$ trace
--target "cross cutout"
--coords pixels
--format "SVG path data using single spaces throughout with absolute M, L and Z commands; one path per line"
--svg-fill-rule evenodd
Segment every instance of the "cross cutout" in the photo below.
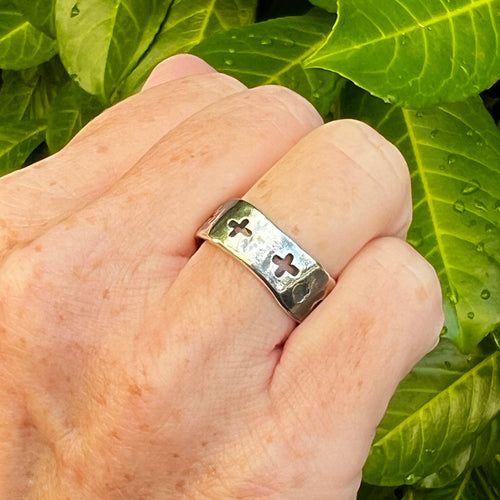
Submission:
M 272 258 L 272 262 L 279 266 L 275 271 L 275 275 L 280 278 L 284 273 L 287 272 L 293 276 L 295 276 L 299 273 L 299 269 L 295 266 L 292 263 L 294 256 L 289 252 L 284 259 L 275 254 Z
M 235 220 L 231 220 L 228 222 L 228 226 L 232 228 L 232 230 L 229 234 L 230 237 L 233 237 L 240 233 L 247 237 L 251 236 L 252 235 L 252 231 L 246 227 L 249 223 L 249 219 L 245 218 L 240 222 L 239 223 Z

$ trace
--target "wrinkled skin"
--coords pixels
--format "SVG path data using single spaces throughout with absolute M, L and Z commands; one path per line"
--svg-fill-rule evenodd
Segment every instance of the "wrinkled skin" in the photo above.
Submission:
M 91 123 L 60 153 L 0 180 L 0 497 L 11 499 L 177 499 L 354 499 L 374 432 L 399 381 L 435 344 L 442 324 L 441 295 L 436 275 L 430 265 L 403 241 L 412 216 L 408 168 L 397 150 L 368 126 L 351 120 L 324 124 L 308 102 L 287 89 L 271 86 L 250 90 L 191 56 L 177 56 L 162 63 L 153 73 L 142 92 L 105 112 Z M 299 326 L 277 305 L 263 284 L 232 257 L 206 242 L 199 249 L 193 235 L 219 204 L 232 197 L 245 197 L 306 249 L 339 281 L 335 289 Z

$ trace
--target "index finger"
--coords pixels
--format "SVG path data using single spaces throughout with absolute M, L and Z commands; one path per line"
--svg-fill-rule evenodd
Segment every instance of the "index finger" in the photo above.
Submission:
M 127 172 L 148 150 L 166 134 L 187 118 L 208 105 L 246 88 L 243 84 L 228 76 L 216 72 L 201 59 L 188 55 L 181 55 L 165 60 L 152 75 L 155 80 L 147 84 L 150 88 L 108 109 L 90 123 L 60 152 L 33 165 L 8 175 L 0 180 L 0 259 L 5 256 L 12 247 L 32 240 L 70 214 L 96 199 Z

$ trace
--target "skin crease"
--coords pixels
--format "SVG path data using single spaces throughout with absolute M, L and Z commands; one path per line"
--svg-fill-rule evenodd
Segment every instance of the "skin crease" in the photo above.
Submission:
M 375 430 L 400 379 L 436 344 L 443 321 L 439 283 L 431 266 L 403 240 L 412 217 L 408 169 L 398 151 L 368 126 L 351 120 L 325 124 L 308 102 L 287 89 L 271 86 L 249 90 L 193 56 L 179 55 L 164 61 L 153 73 L 141 93 L 113 107 L 88 125 L 62 152 L 0 180 L 0 497 L 12 499 L 354 499 Z M 231 197 L 245 197 L 317 259 L 338 280 L 334 291 L 298 326 L 272 298 L 265 286 L 232 257 L 205 242 L 199 249 L 193 235 L 216 207 Z

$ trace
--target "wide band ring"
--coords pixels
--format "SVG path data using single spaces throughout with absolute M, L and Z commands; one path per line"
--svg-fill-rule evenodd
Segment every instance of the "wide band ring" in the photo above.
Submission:
M 233 199 L 222 205 L 215 213 L 197 232 L 196 236 L 219 246 L 242 262 L 256 275 L 260 278 L 287 313 L 298 322 L 303 321 L 319 302 L 327 296 L 335 285 L 335 281 L 320 264 L 269 220 L 256 208 L 246 201 Z

